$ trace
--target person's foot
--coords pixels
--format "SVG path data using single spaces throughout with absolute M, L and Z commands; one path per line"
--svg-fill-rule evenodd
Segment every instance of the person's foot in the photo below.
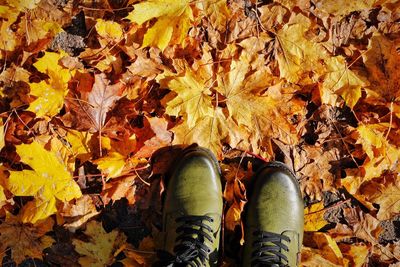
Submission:
M 245 213 L 245 240 L 243 258 L 243 266 L 247 267 L 254 266 L 288 266 L 293 267 L 299 264 L 301 244 L 303 239 L 304 217 L 304 206 L 299 187 L 298 182 L 294 174 L 283 163 L 277 162 L 273 162 L 264 165 L 260 168 L 250 186 L 248 194 L 250 201 L 246 204 Z
M 223 205 L 220 172 L 218 162 L 209 150 L 196 146 L 192 146 L 184 150 L 177 163 L 173 167 L 166 189 L 166 196 L 163 209 L 164 247 L 165 254 L 158 266 L 215 266 L 218 261 L 218 252 L 220 237 L 222 211 Z

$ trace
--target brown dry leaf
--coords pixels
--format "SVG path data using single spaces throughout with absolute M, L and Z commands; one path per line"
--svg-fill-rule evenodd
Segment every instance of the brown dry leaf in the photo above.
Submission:
M 88 242 L 80 241 L 82 240 L 74 239 L 72 242 L 77 252 L 82 255 L 79 259 L 79 263 L 83 266 L 103 267 L 112 264 L 116 255 L 114 253 L 118 251 L 125 242 L 126 238 L 124 234 L 114 230 L 109 233 L 106 233 L 102 226 L 98 221 L 92 221 L 87 224 L 86 229 L 84 233 L 89 238 Z
M 262 24 L 266 29 L 273 30 L 280 26 L 284 21 L 285 16 L 289 13 L 288 10 L 280 5 L 266 5 L 262 6 L 258 9 L 260 13 L 260 19 Z
M 382 177 L 378 179 L 374 179 L 371 181 L 363 185 L 360 189 L 360 194 L 364 195 L 367 200 L 372 203 L 375 203 L 379 205 L 379 210 L 377 214 L 377 219 L 382 220 L 388 220 L 400 212 L 400 182 L 396 175 L 392 174 L 387 174 Z
M 336 241 L 342 241 L 354 236 L 360 239 L 375 245 L 378 243 L 378 237 L 381 231 L 378 220 L 371 215 L 363 212 L 358 208 L 344 208 L 343 213 L 347 224 L 337 224 L 335 228 L 329 231 L 330 235 L 335 236 Z
M 105 123 L 107 113 L 112 107 L 119 98 L 123 89 L 123 85 L 120 83 L 110 85 L 109 82 L 104 74 L 95 75 L 95 81 L 92 90 L 88 93 L 82 93 L 84 99 L 87 99 L 88 104 L 83 112 L 87 113 L 91 120 L 96 131 L 101 131 Z
M 76 200 L 74 204 L 68 203 L 64 203 L 62 211 L 60 213 L 62 221 L 64 221 L 63 225 L 70 231 L 73 232 L 80 228 L 89 220 L 101 212 L 97 211 L 92 199 L 89 195 L 83 195 L 82 197 Z
M 129 205 L 134 205 L 136 201 L 135 191 L 136 191 L 135 181 L 138 177 L 131 175 L 126 177 L 113 179 L 113 180 L 105 184 L 105 186 L 101 193 L 101 196 L 104 203 L 106 205 L 111 201 L 116 201 L 125 197 L 128 201 Z
M 128 68 L 129 73 L 142 77 L 144 77 L 148 80 L 151 80 L 155 78 L 164 68 L 164 66 L 163 66 L 160 58 L 150 58 L 146 57 L 143 52 L 137 54 L 137 58 L 136 59 Z
M 150 122 L 150 126 L 153 131 L 155 136 L 149 139 L 144 142 L 144 146 L 140 148 L 140 149 L 135 155 L 135 157 L 149 157 L 157 150 L 172 143 L 172 132 L 167 130 L 168 126 L 168 121 L 163 118 L 151 117 L 146 119 Z
M 400 67 L 398 63 L 400 59 L 400 54 L 398 53 L 399 45 L 399 39 L 390 39 L 382 35 L 374 34 L 369 41 L 368 51 L 362 56 L 368 71 L 368 76 L 370 83 L 370 90 L 375 91 L 385 102 L 390 102 L 399 97 L 400 97 Z
M 300 151 L 294 150 L 294 170 L 300 175 L 300 184 L 303 192 L 311 198 L 311 199 L 322 200 L 322 191 L 331 191 L 334 187 L 334 183 L 337 173 L 331 173 L 332 163 L 339 161 L 341 158 L 340 152 L 338 148 L 334 147 L 328 150 L 322 148 L 309 145 L 303 145 Z
M 20 216 L 15 216 L 7 212 L 5 220 L 0 225 L 0 250 L 2 252 L 1 259 L 5 256 L 5 252 L 9 248 L 12 252 L 12 259 L 18 264 L 27 258 L 35 258 L 42 259 L 43 254 L 42 251 L 51 245 L 54 241 L 51 237 L 44 235 L 48 232 L 52 230 L 54 222 L 52 218 L 48 218 L 37 223 L 35 225 L 22 223 Z
M 0 73 L 0 81 L 5 83 L 4 84 L 7 86 L 11 86 L 15 82 L 21 81 L 27 83 L 29 83 L 29 76 L 31 75 L 30 72 L 21 67 L 17 66 L 13 63 L 12 64 L 9 68 L 8 68 Z
M 228 210 L 225 216 L 225 226 L 229 231 L 234 231 L 235 227 L 241 225 L 241 214 L 247 201 L 246 194 L 246 190 L 244 185 L 239 179 L 235 178 L 235 179 L 226 183 L 224 193 L 224 198 L 229 206 Z

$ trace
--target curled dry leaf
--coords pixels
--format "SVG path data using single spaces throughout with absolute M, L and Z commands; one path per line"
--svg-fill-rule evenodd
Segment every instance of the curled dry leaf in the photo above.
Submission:
M 82 227 L 85 223 L 93 217 L 101 213 L 97 211 L 92 199 L 90 195 L 85 195 L 75 201 L 75 203 L 64 203 L 62 210 L 60 214 L 62 217 L 63 224 L 69 231 L 74 232 L 78 229 Z
M 130 176 L 119 178 L 113 179 L 113 180 L 105 184 L 104 188 L 102 191 L 101 196 L 103 201 L 106 205 L 112 201 L 114 202 L 123 198 L 126 198 L 129 204 L 130 205 L 134 205 L 136 201 L 135 191 L 136 191 L 135 181 L 137 177 L 133 175 L 128 175 Z

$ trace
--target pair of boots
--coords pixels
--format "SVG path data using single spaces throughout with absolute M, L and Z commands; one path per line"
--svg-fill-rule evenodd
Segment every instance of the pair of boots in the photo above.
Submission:
M 164 204 L 163 217 L 164 246 L 163 251 L 160 255 L 160 260 L 154 266 L 216 266 L 218 262 L 218 252 L 220 240 L 221 224 L 223 204 L 219 165 L 212 153 L 207 149 L 192 146 L 186 149 L 175 165 L 167 183 L 166 196 Z M 245 241 L 243 254 L 242 266 L 298 266 L 303 236 L 303 227 L 304 209 L 303 202 L 296 178 L 292 172 L 283 164 L 278 162 L 272 162 L 261 167 L 256 174 L 248 191 L 249 200 L 246 205 L 244 218 L 245 232 Z

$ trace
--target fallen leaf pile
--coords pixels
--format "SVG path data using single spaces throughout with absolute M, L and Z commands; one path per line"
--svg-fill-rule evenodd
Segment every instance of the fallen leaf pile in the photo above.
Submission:
M 4 266 L 108 266 L 115 263 L 126 266 L 151 266 L 160 239 L 163 178 L 173 160 L 185 146 L 195 143 L 210 149 L 219 159 L 223 173 L 225 208 L 222 266 L 239 266 L 243 232 L 242 213 L 247 201 L 246 188 L 258 164 L 263 161 L 277 160 L 285 162 L 297 175 L 305 202 L 305 236 L 301 256 L 302 266 L 398 266 L 400 255 L 400 3 L 396 0 L 274 0 L 268 1 L 242 0 L 0 0 L 0 258 Z

